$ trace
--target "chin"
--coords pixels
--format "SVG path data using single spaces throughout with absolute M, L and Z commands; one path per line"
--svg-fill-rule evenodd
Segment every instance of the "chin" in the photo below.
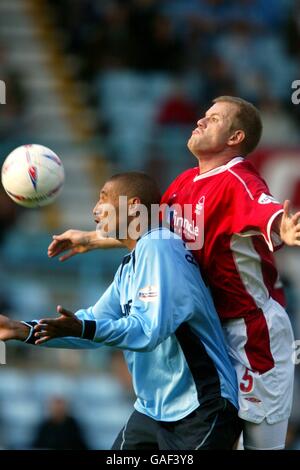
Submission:
M 190 138 L 187 143 L 188 150 L 189 149 L 192 153 L 193 149 L 193 145 L 192 138 Z
M 199 151 L 199 150 L 196 145 L 193 145 L 193 143 L 189 141 L 187 145 L 188 148 L 193 155 L 197 157 L 197 155 Z

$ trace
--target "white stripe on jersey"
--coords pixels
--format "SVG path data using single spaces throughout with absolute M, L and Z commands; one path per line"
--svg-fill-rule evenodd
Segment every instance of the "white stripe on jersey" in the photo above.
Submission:
M 254 198 L 245 181 L 238 175 L 232 170 L 230 169 L 227 170 L 238 179 L 243 185 L 249 196 L 253 201 L 254 199 Z
M 267 288 L 265 285 L 261 267 L 261 258 L 258 252 L 255 250 L 251 236 L 234 234 L 231 238 L 230 245 L 235 265 L 245 289 L 255 302 L 258 308 L 263 308 L 269 297 L 269 293 Z

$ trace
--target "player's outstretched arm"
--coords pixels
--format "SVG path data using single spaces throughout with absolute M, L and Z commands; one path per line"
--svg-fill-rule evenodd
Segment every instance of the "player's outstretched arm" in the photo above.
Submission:
M 48 248 L 48 256 L 52 258 L 63 253 L 59 258 L 60 261 L 64 261 L 75 255 L 97 249 L 119 248 L 123 247 L 122 243 L 115 239 L 111 238 L 101 238 L 98 232 L 94 231 L 87 231 L 73 230 L 71 229 L 59 235 L 54 235 L 53 239 Z
M 120 270 L 117 271 L 114 281 L 94 306 L 86 310 L 82 309 L 73 314 L 59 308 L 58 313 L 62 315 L 57 319 L 48 319 L 40 320 L 38 325 L 34 326 L 35 336 L 35 344 L 50 346 L 60 336 L 67 336 L 64 340 L 72 343 L 76 348 L 86 343 L 89 347 L 99 347 L 103 345 L 111 346 L 126 350 L 144 352 L 153 351 L 159 344 L 176 331 L 179 325 L 188 319 L 193 311 L 185 277 L 182 268 L 178 278 L 178 261 L 186 263 L 189 267 L 189 262 L 185 256 L 185 249 L 177 259 L 173 255 L 173 248 L 167 240 L 163 243 L 159 240 L 148 241 L 139 245 L 136 257 L 134 287 L 130 295 L 133 300 L 130 306 L 130 315 L 124 315 L 120 302 Z M 81 327 L 75 325 L 74 330 L 72 323 L 75 319 L 82 321 Z M 198 276 L 198 266 L 194 267 Z M 180 290 L 177 286 L 179 278 Z
M 25 341 L 28 336 L 29 332 L 29 327 L 19 321 L 13 320 L 3 315 L 0 315 L 0 341 L 16 340 Z
M 296 212 L 295 214 L 290 214 L 290 201 L 286 200 L 283 207 L 284 211 L 281 218 L 280 224 L 279 231 L 281 239 L 286 245 L 293 246 L 300 246 L 300 225 L 299 221 L 300 217 L 300 212 Z

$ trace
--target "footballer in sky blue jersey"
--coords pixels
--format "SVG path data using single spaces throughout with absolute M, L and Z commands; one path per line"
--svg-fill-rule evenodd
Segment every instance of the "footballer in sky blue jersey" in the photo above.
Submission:
M 32 329 L 26 341 L 56 348 L 95 348 L 106 345 L 122 349 L 131 375 L 136 396 L 135 412 L 157 423 L 177 423 L 187 425 L 191 416 L 195 419 L 194 412 L 198 412 L 197 432 L 187 438 L 182 440 L 182 433 L 184 429 L 180 428 L 180 438 L 174 434 L 174 439 L 158 442 L 159 448 L 231 448 L 239 432 L 237 412 L 237 385 L 235 372 L 227 353 L 221 325 L 209 291 L 202 279 L 198 265 L 180 237 L 163 227 L 156 227 L 145 232 L 136 240 L 128 240 L 129 255 L 125 256 L 111 284 L 95 305 L 87 309 L 80 309 L 74 314 L 60 309 L 61 317 L 57 319 L 47 319 L 26 323 Z M 122 178 L 123 173 L 104 186 L 97 207 L 110 202 L 115 203 L 116 187 Z M 151 193 L 151 186 L 146 175 L 137 173 L 130 173 L 125 177 L 134 184 L 134 180 L 140 178 Z M 131 449 L 140 447 L 132 443 L 126 447 L 124 427 L 118 448 Z M 139 203 L 144 203 L 142 188 L 128 200 L 129 207 L 137 197 Z M 221 442 L 219 434 L 224 423 L 224 412 L 229 414 Z M 210 410 L 208 423 L 201 412 Z M 219 439 L 215 441 L 207 439 L 215 433 Z M 131 429 L 140 418 L 131 421 Z M 128 434 L 133 433 L 127 422 Z M 157 436 L 157 429 L 153 430 L 153 436 Z

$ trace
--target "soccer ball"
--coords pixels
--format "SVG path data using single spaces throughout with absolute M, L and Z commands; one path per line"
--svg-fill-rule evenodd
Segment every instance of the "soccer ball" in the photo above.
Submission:
M 62 189 L 64 182 L 64 167 L 59 157 L 50 149 L 41 145 L 33 144 L 29 145 L 23 145 L 17 148 L 10 153 L 5 160 L 2 167 L 1 178 L 4 189 L 10 198 L 15 202 L 20 205 L 30 208 L 48 205 L 56 198 Z

